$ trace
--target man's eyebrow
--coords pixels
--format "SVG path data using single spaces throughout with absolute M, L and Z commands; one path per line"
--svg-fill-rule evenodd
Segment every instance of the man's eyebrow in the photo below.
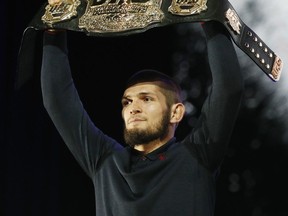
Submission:
M 125 96 L 122 96 L 121 100 L 125 100 L 126 98 L 126 100 L 130 98 L 129 97 L 124 95 Z
M 153 95 L 157 95 L 153 92 L 149 91 L 142 91 L 144 92 L 140 92 L 136 94 L 136 96 L 140 96 Z M 132 96 L 128 94 L 129 95 L 123 95 L 122 99 L 128 99 Z

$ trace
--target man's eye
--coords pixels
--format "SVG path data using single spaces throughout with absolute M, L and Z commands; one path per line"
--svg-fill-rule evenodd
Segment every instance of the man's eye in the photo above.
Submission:
M 144 101 L 148 101 L 146 102 L 153 100 L 149 97 L 145 97 L 144 100 Z
M 127 100 L 123 100 L 122 103 L 122 105 L 123 107 L 129 105 L 131 102 Z

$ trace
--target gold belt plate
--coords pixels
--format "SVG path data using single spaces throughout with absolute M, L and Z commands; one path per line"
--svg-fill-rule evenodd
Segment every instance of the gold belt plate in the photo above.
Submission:
M 112 2 L 112 0 L 106 0 L 104 3 L 92 5 L 92 0 L 89 0 L 86 10 L 83 16 L 79 20 L 79 28 L 83 28 L 90 32 L 97 32 L 101 33 L 110 32 L 118 32 L 130 30 L 135 29 L 141 29 L 153 23 L 160 22 L 164 18 L 164 14 L 161 8 L 162 0 L 151 0 L 144 3 L 137 2 L 133 2 L 130 0 L 126 0 L 122 1 L 118 0 Z
M 77 9 L 81 2 L 80 0 L 67 0 L 60 3 L 61 4 L 52 5 L 48 4 L 45 8 L 45 13 L 41 18 L 43 22 L 49 25 L 52 25 L 56 23 L 69 20 L 74 17 L 77 16 Z
M 175 15 L 183 15 L 181 16 L 190 15 L 199 14 L 204 11 L 207 10 L 207 0 L 172 0 L 172 2 L 168 9 L 169 12 Z

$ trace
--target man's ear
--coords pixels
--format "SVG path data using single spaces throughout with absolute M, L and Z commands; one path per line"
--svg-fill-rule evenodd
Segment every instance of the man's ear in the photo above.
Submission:
M 184 104 L 180 103 L 178 103 L 173 105 L 172 106 L 171 111 L 171 115 L 170 122 L 173 123 L 179 123 L 182 119 L 184 116 L 185 112 L 185 108 Z

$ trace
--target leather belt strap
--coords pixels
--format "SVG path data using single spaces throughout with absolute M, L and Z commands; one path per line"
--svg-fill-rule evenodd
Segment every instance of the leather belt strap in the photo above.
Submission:
M 62 29 L 83 32 L 90 36 L 107 36 L 114 37 L 139 33 L 143 32 L 151 28 L 160 27 L 171 24 L 193 22 L 204 22 L 212 20 L 221 22 L 228 30 L 235 44 L 254 61 L 267 76 L 274 81 L 279 81 L 283 64 L 280 57 L 275 54 L 263 41 L 259 36 L 242 21 L 233 7 L 228 0 L 130 0 L 104 0 L 100 1 L 88 0 L 64 0 L 62 3 L 52 6 L 47 3 L 42 6 L 30 23 L 27 29 L 31 28 L 37 30 L 41 30 L 49 28 Z

